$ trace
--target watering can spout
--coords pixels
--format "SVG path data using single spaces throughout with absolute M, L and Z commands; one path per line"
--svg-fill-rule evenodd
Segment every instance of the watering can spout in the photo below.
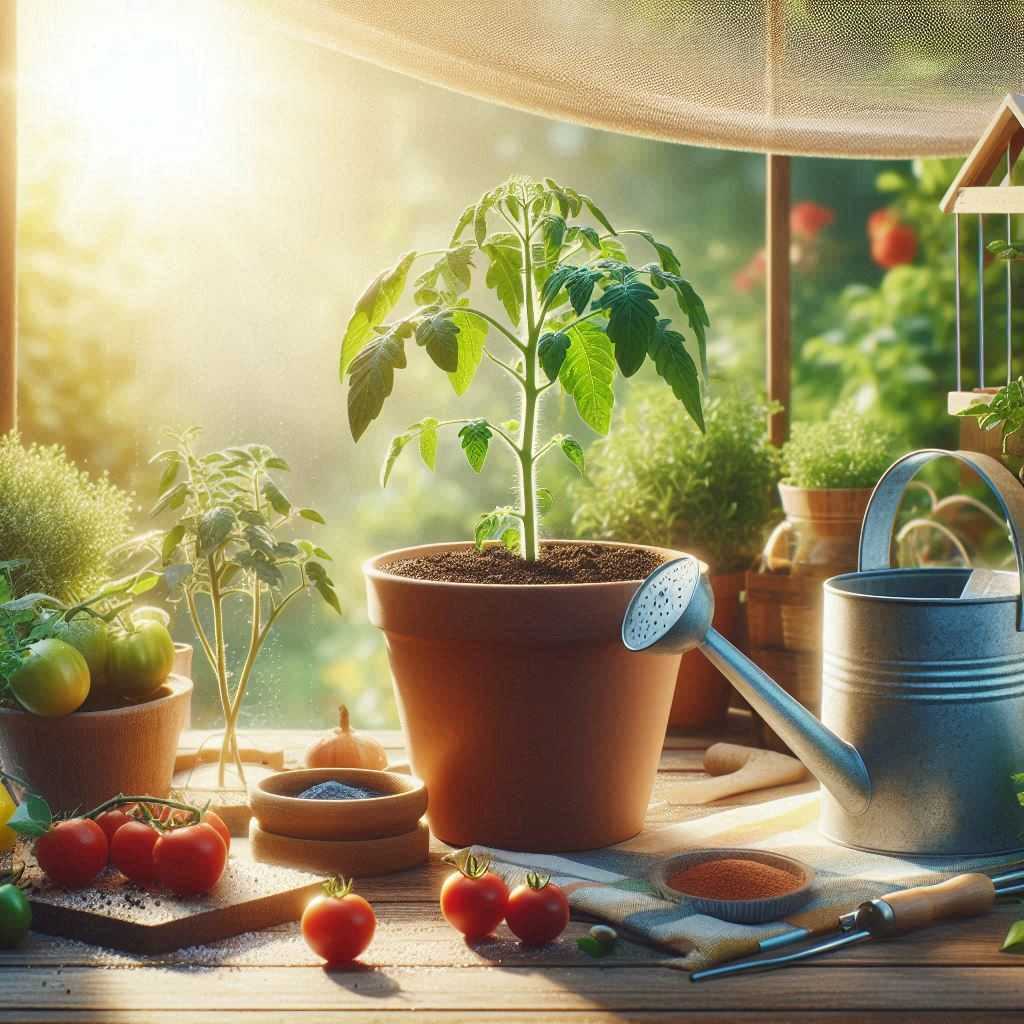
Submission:
M 751 706 L 790 748 L 848 814 L 857 815 L 866 811 L 871 797 L 871 782 L 864 762 L 856 748 L 836 735 L 765 673 L 714 630 L 709 630 L 698 647 L 730 681 Z

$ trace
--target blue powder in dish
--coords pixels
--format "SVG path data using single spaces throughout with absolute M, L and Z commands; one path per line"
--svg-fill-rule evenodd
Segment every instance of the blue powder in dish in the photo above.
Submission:
M 297 797 L 301 799 L 324 800 L 348 800 L 374 798 L 383 795 L 377 791 L 358 786 L 354 786 L 331 780 L 316 784 L 299 793 Z

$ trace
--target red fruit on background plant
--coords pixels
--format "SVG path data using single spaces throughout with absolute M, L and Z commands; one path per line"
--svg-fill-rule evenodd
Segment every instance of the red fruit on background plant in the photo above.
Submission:
M 458 870 L 450 874 L 443 884 L 440 896 L 440 905 L 444 918 L 468 939 L 473 940 L 482 938 L 492 933 L 504 918 L 508 899 L 508 888 L 501 878 L 489 870 L 489 860 L 468 855 L 461 864 L 453 860 L 457 864 Z
M 154 848 L 161 836 L 156 829 L 147 823 L 139 821 L 130 821 L 118 829 L 111 841 L 110 850 L 110 863 L 129 879 L 140 884 L 151 884 L 157 880 L 157 872 L 154 860 Z
M 917 236 L 913 229 L 906 224 L 894 223 L 888 227 L 880 230 L 871 239 L 871 257 L 880 266 L 887 269 L 910 263 L 915 259 L 917 248 Z
M 158 883 L 177 895 L 188 896 L 206 893 L 216 885 L 224 870 L 228 854 L 227 847 L 217 830 L 209 824 L 201 823 L 175 829 L 160 836 L 154 846 L 153 857 Z
M 812 201 L 804 201 L 793 206 L 790 212 L 790 228 L 793 235 L 801 239 L 812 240 L 820 233 L 822 229 L 832 224 L 835 219 L 835 211 Z
M 116 808 L 99 814 L 95 819 L 96 822 L 104 832 L 108 840 L 108 844 L 112 843 L 113 837 L 120 828 L 133 820 L 122 808 Z
M 530 872 L 527 876 L 526 882 L 514 888 L 509 896 L 505 914 L 506 922 L 511 930 L 525 945 L 540 946 L 551 942 L 562 934 L 568 924 L 570 914 L 568 900 L 560 887 L 550 882 L 549 877 Z
M 766 266 L 766 254 L 764 248 L 758 250 L 747 264 L 733 275 L 732 282 L 737 291 L 746 293 L 750 291 L 765 278 Z
M 349 962 L 361 955 L 371 942 L 376 930 L 376 916 L 370 904 L 362 897 L 352 892 L 352 882 L 336 877 L 324 883 L 322 894 L 317 896 L 308 904 L 301 918 L 302 934 L 310 949 L 330 965 Z
M 868 237 L 873 239 L 877 235 L 898 223 L 898 219 L 894 212 L 888 208 L 882 208 L 869 215 L 866 226 Z
M 92 819 L 78 818 L 58 822 L 36 840 L 34 850 L 35 856 L 40 868 L 55 885 L 69 889 L 80 888 L 90 884 L 107 865 L 109 850 L 107 838 L 102 828 Z

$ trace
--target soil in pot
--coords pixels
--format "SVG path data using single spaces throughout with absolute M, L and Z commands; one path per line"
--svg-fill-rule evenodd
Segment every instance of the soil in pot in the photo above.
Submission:
M 426 782 L 430 795 L 428 818 L 435 836 L 454 845 L 478 843 L 511 849 L 547 851 L 595 848 L 627 839 L 641 830 L 660 755 L 679 664 L 678 657 L 629 653 L 619 639 L 623 614 L 641 579 L 676 551 L 622 545 L 555 542 L 543 546 L 540 562 L 531 567 L 495 547 L 478 555 L 470 544 L 434 545 L 381 555 L 366 564 L 369 619 L 385 632 L 399 707 L 414 772 Z

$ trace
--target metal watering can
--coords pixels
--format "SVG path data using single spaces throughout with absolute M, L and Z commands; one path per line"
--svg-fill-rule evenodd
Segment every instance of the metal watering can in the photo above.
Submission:
M 822 722 L 816 718 L 710 626 L 715 603 L 704 565 L 690 555 L 656 568 L 633 597 L 622 624 L 622 641 L 629 650 L 677 653 L 698 647 L 791 748 L 824 786 L 821 830 L 826 837 L 848 846 L 876 852 L 942 857 L 1009 853 L 1024 850 L 1024 819 L 1010 775 L 1024 771 L 1024 602 L 1024 487 L 1001 463 L 987 455 L 922 449 L 892 464 L 875 487 L 862 524 L 858 571 L 834 577 L 824 582 Z M 893 528 L 904 489 L 921 467 L 939 457 L 951 457 L 974 469 L 995 495 L 1009 524 L 1016 550 L 1019 578 L 1002 593 L 962 598 L 971 569 L 894 569 L 890 563 Z

